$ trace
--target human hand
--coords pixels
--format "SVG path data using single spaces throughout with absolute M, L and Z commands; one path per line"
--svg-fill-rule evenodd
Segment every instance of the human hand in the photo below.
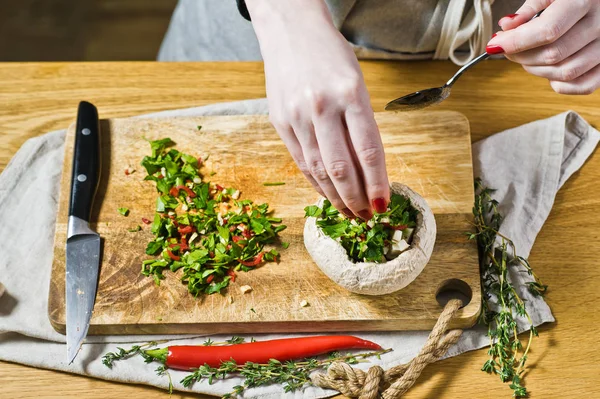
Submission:
M 534 75 L 547 78 L 555 92 L 563 94 L 591 94 L 600 87 L 600 0 L 527 0 L 515 14 L 503 18 L 498 22 L 503 31 L 491 39 L 486 50 L 491 54 L 505 53 L 507 58 L 522 65 L 525 70 Z M 539 17 L 531 21 L 534 15 L 541 10 L 545 10 Z
M 374 210 L 385 213 L 390 196 L 383 146 L 360 68 L 352 48 L 334 26 L 323 0 L 247 0 L 247 4 L 260 45 L 264 63 L 270 119 L 299 168 L 319 193 L 329 199 L 333 205 L 347 215 L 370 219 Z

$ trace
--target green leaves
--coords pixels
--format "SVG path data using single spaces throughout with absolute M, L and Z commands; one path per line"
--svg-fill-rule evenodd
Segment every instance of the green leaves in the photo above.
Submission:
M 322 209 L 317 206 L 313 205 L 312 205 L 304 208 L 305 212 L 305 217 L 319 217 L 322 213 L 323 212 Z
M 123 216 L 128 216 L 130 211 L 129 210 L 127 207 L 121 207 L 117 209 L 119 213 Z
M 369 222 L 361 219 L 349 219 L 340 213 L 328 200 L 324 200 L 322 209 L 314 205 L 305 207 L 305 217 L 317 217 L 316 224 L 326 235 L 338 241 L 345 248 L 348 255 L 354 262 L 372 262 L 381 263 L 386 262 L 384 250 L 391 242 L 395 231 L 415 227 L 418 212 L 411 204 L 409 199 L 397 194 L 392 194 L 387 213 L 376 214 Z
M 523 352 L 523 345 L 517 335 L 517 316 L 524 318 L 533 324 L 526 310 L 525 302 L 519 296 L 509 278 L 509 269 L 515 267 L 524 269 L 533 280 L 525 283 L 530 293 L 536 296 L 543 295 L 547 288 L 534 273 L 528 261 L 516 254 L 514 243 L 509 239 L 501 235 L 499 231 L 503 218 L 498 209 L 498 202 L 490 196 L 496 191 L 483 186 L 481 179 L 475 179 L 476 195 L 473 209 L 476 231 L 465 233 L 469 239 L 477 239 L 480 263 L 480 271 L 482 282 L 482 312 L 479 322 L 488 325 L 488 335 L 491 341 L 488 352 L 490 359 L 483 365 L 482 370 L 491 374 L 497 374 L 503 382 L 509 382 L 515 398 L 527 396 L 527 391 L 522 385 L 522 377 L 527 356 L 533 337 L 537 335 L 537 330 L 531 325 L 528 342 Z
M 156 212 L 151 228 L 154 238 L 146 247 L 146 254 L 159 257 L 142 262 L 142 273 L 153 278 L 158 286 L 164 277 L 164 271 L 177 272 L 182 283 L 186 285 L 192 295 L 220 293 L 231 281 L 234 270 L 250 271 L 252 267 L 243 266 L 239 262 L 255 259 L 267 261 L 276 261 L 279 254 L 275 250 L 267 251 L 264 246 L 275 241 L 278 233 L 286 228 L 281 219 L 268 216 L 268 204 L 255 204 L 249 200 L 236 200 L 231 196 L 238 191 L 232 188 L 226 188 L 204 181 L 198 169 L 201 164 L 197 158 L 169 147 L 175 144 L 171 139 L 163 139 L 150 142 L 153 155 L 144 157 L 142 164 L 149 173 L 145 180 L 154 182 L 157 190 Z

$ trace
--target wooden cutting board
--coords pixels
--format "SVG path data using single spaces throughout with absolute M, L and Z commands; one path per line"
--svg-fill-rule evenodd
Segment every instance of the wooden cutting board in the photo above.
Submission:
M 98 291 L 89 334 L 237 333 L 396 330 L 431 329 L 442 308 L 435 298 L 439 290 L 455 289 L 472 296 L 470 303 L 459 312 L 452 327 L 468 327 L 474 324 L 480 311 L 480 283 L 476 245 L 464 235 L 471 227 L 474 192 L 469 123 L 463 115 L 455 112 L 438 111 L 401 114 L 381 113 L 375 115 L 385 144 L 388 171 L 391 181 L 405 182 L 428 201 L 436 217 L 438 235 L 431 260 L 419 277 L 406 288 L 396 293 L 377 297 L 352 294 L 329 280 L 312 261 L 303 245 L 304 206 L 315 203 L 318 196 L 300 172 L 265 116 L 230 116 L 158 119 L 118 119 L 101 121 L 102 149 L 102 177 L 92 217 L 93 227 L 103 237 L 103 253 Z M 281 249 L 281 263 L 271 263 L 247 273 L 241 272 L 225 294 L 193 298 L 174 273 L 166 272 L 167 278 L 158 286 L 149 278 L 140 274 L 146 244 L 152 237 L 149 227 L 140 222 L 142 217 L 153 219 L 156 194 L 153 183 L 144 181 L 145 170 L 138 164 L 151 149 L 144 138 L 153 139 L 171 137 L 180 151 L 198 156 L 211 155 L 202 170 L 214 182 L 240 189 L 243 197 L 259 203 L 267 202 L 288 227 L 282 234 L 282 240 L 292 243 L 288 249 Z M 71 126 L 67 133 L 55 241 L 55 249 L 49 297 L 49 319 L 56 330 L 65 333 L 65 250 L 69 190 L 75 126 Z M 129 217 L 120 216 L 117 207 L 129 207 Z M 266 188 L 262 183 L 284 181 L 285 185 Z M 241 285 L 249 285 L 254 289 L 245 295 L 240 292 Z M 133 234 L 127 230 L 140 224 L 144 230 Z M 128 176 L 123 171 L 131 165 L 138 171 Z M 303 299 L 310 304 L 301 308 Z

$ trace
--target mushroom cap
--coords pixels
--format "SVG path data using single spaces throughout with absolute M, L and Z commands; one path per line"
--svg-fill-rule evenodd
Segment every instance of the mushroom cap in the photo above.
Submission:
M 437 233 L 434 215 L 427 203 L 421 196 L 407 186 L 400 183 L 391 183 L 391 191 L 409 198 L 413 207 L 419 211 L 410 248 L 395 258 L 384 263 L 364 262 L 353 262 L 347 254 L 341 243 L 324 234 L 322 230 L 316 224 L 317 218 L 313 217 L 307 218 L 304 229 L 304 243 L 307 250 L 318 267 L 333 281 L 353 293 L 371 295 L 384 295 L 400 290 L 412 282 L 421 272 L 428 262 L 432 253 Z M 316 204 L 321 207 L 325 198 L 321 198 Z

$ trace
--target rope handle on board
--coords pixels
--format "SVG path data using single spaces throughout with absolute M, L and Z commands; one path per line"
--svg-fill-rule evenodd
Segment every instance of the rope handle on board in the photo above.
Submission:
M 354 368 L 343 362 L 335 362 L 330 365 L 326 373 L 316 373 L 311 376 L 312 383 L 317 386 L 336 390 L 348 397 L 363 399 L 375 399 L 380 397 L 384 399 L 398 399 L 411 388 L 427 365 L 436 362 L 448 351 L 449 347 L 457 342 L 463 331 L 458 329 L 448 331 L 448 325 L 462 305 L 460 300 L 452 299 L 445 306 L 429 336 L 425 344 L 417 356 L 408 363 L 399 365 L 385 371 L 379 366 L 372 366 L 367 372 Z

